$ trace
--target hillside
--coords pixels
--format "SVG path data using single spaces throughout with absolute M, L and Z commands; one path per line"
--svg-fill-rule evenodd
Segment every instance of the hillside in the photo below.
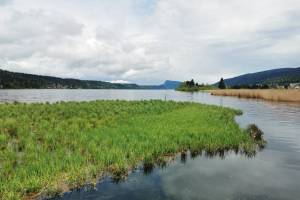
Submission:
M 7 89 L 48 89 L 46 88 L 53 89 L 80 89 L 78 88 L 87 89 L 141 89 L 141 87 L 135 84 L 115 84 L 107 82 L 99 81 L 93 81 L 73 79 L 66 79 L 54 77 L 28 74 L 11 72 L 0 69 L 0 88 Z
M 178 81 L 166 80 L 164 83 L 164 84 L 158 86 L 159 88 L 164 89 L 175 89 L 183 82 Z
M 181 83 L 182 82 L 176 81 L 166 80 L 164 84 L 163 85 L 165 89 L 176 89 Z
M 66 79 L 55 77 L 29 74 L 12 72 L 0 69 L 0 89 L 176 89 L 181 82 L 177 81 L 173 81 L 167 80 L 163 84 L 159 85 L 148 85 L 126 84 L 113 83 L 101 81 L 82 80 L 76 79 Z
M 240 85 L 253 85 L 258 84 L 279 85 L 287 85 L 291 83 L 296 83 L 300 82 L 300 67 L 298 68 L 286 68 L 276 69 L 259 72 L 247 74 L 239 76 L 233 78 L 225 79 L 225 81 L 226 85 L 230 87 Z

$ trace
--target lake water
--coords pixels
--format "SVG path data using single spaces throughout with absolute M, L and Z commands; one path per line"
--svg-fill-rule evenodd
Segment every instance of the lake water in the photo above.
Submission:
M 220 97 L 212 96 L 207 93 L 185 93 L 168 90 L 0 90 L 0 102 L 10 102 L 17 101 L 28 102 L 83 101 L 102 99 L 125 99 L 129 100 L 152 99 L 163 99 L 181 101 L 191 101 L 231 107 L 243 110 L 244 114 L 236 118 L 237 122 L 243 127 L 251 123 L 257 124 L 265 133 L 264 137 L 268 142 L 266 148 L 257 153 L 255 157 L 250 158 L 232 153 L 228 153 L 223 157 L 216 157 L 200 156 L 192 158 L 188 156 L 186 160 L 178 157 L 165 168 L 155 167 L 151 173 L 145 173 L 141 167 L 130 174 L 126 181 L 117 183 L 108 177 L 100 181 L 95 188 L 85 187 L 65 194 L 58 199 L 62 200 L 91 199 L 175 199 L 184 199 L 188 200 L 199 199 L 290 199 L 300 200 L 300 104 L 275 103 L 257 100 L 240 99 L 232 97 Z

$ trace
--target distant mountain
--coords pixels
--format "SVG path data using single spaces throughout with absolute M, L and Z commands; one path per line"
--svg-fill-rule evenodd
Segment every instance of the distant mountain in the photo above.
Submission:
M 175 89 L 183 82 L 177 81 L 167 80 L 163 83 L 165 84 L 159 85 L 164 89 Z
M 166 80 L 163 84 L 159 85 L 141 85 L 140 87 L 143 89 L 175 89 L 182 83 L 178 81 L 176 81 Z
M 181 83 L 177 81 L 171 81 L 167 80 L 164 84 L 160 85 L 147 85 L 127 84 L 113 83 L 101 81 L 82 80 L 76 79 L 67 79 L 55 77 L 29 74 L 12 72 L 0 69 L 0 89 L 175 89 Z
M 278 85 L 286 85 L 292 83 L 299 83 L 300 81 L 300 67 L 298 68 L 283 68 L 264 71 L 261 72 L 251 73 L 239 76 L 233 78 L 225 79 L 225 81 L 226 85 L 230 87 L 240 85 L 253 85 L 257 84 Z
M 7 89 L 49 89 L 78 89 L 82 88 L 83 89 L 141 89 L 139 85 L 133 84 L 121 84 L 98 81 L 81 80 L 75 79 L 66 79 L 48 76 L 35 75 L 31 74 L 19 73 L 11 72 L 0 69 L 0 88 Z

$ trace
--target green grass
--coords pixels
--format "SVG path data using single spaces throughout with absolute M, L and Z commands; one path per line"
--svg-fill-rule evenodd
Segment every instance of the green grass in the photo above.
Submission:
M 223 149 L 232 149 L 241 148 L 247 151 L 253 151 L 254 142 L 245 131 L 240 129 L 233 117 L 241 112 L 231 109 L 192 103 L 186 103 L 166 102 L 153 100 L 151 101 L 109 101 L 75 102 L 48 104 L 0 104 L 0 199 L 23 199 L 35 194 L 42 195 L 48 194 L 53 195 L 61 192 L 68 188 L 76 187 L 88 182 L 93 182 L 106 172 L 114 174 L 125 174 L 129 170 L 143 162 L 154 162 L 166 155 L 171 155 L 177 152 L 188 150 L 197 150 L 202 149 L 212 151 Z
M 188 92 L 196 92 L 200 91 L 209 90 L 217 89 L 216 87 L 211 85 L 197 86 L 189 87 L 185 85 L 181 85 L 177 88 L 176 89 L 177 91 Z

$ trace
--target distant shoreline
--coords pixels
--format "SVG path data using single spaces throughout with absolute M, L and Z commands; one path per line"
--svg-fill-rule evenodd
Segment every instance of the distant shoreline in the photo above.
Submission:
M 261 99 L 270 101 L 287 102 L 295 102 L 300 103 L 300 90 L 298 89 L 227 89 L 223 90 L 210 90 L 211 95 L 220 96 L 232 96 L 242 98 L 244 98 Z

